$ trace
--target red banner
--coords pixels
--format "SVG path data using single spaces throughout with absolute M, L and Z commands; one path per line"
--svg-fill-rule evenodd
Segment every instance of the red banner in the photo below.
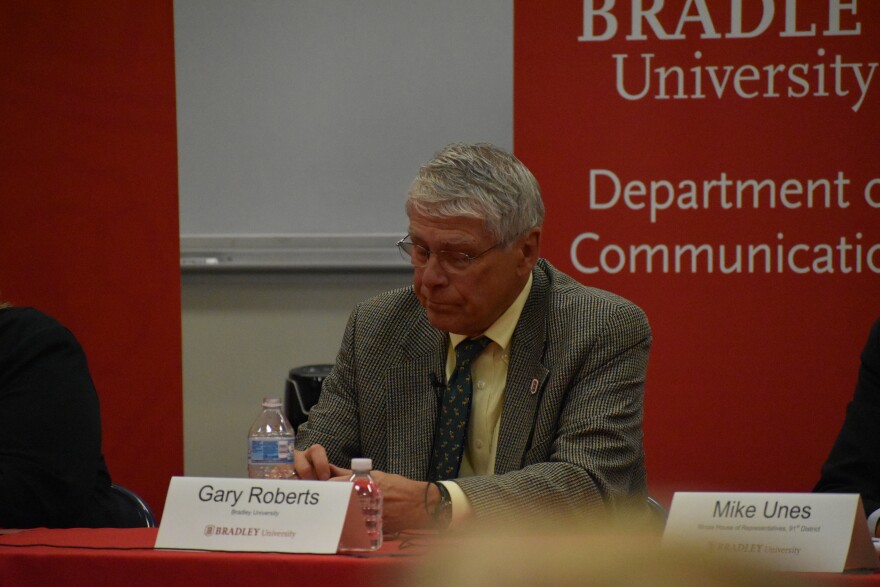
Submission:
M 517 155 L 533 170 L 543 189 L 547 212 L 542 252 L 553 263 L 583 282 L 627 296 L 645 309 L 656 333 L 646 392 L 645 443 L 652 491 L 662 496 L 678 489 L 810 491 L 841 422 L 855 383 L 859 354 L 873 320 L 880 315 L 880 46 L 880 2 L 768 0 L 574 0 L 550 2 L 515 1 L 514 145 Z
M 0 298 L 21 306 L 35 306 L 61 321 L 76 335 L 85 350 L 101 404 L 104 454 L 113 480 L 140 493 L 160 516 L 169 480 L 183 471 L 182 379 L 173 22 L 173 2 L 127 2 L 90 0 L 78 2 L 3 2 L 0 8 L 0 116 L 4 122 L 0 147 Z

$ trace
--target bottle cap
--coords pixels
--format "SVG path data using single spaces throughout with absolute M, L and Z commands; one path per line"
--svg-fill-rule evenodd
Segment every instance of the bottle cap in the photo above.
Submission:
M 352 471 L 361 472 L 369 472 L 372 468 L 372 460 L 369 458 L 352 458 L 351 465 Z
M 282 405 L 280 398 L 268 397 L 267 398 L 263 398 L 262 403 L 263 408 L 280 408 Z

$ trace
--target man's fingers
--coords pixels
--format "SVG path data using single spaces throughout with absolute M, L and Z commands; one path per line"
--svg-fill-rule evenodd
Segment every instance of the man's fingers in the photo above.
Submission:
M 331 467 L 324 447 L 316 444 L 311 446 L 304 451 L 295 451 L 295 468 L 297 475 L 300 479 L 311 480 L 328 480 L 331 476 Z
M 352 473 L 350 469 L 347 469 L 330 464 L 330 468 L 331 474 L 333 478 L 344 477 L 346 481 L 350 478 Z

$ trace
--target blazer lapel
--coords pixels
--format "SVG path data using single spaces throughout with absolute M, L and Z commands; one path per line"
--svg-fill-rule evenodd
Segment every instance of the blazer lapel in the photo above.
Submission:
M 523 468 L 524 456 L 530 446 L 541 395 L 549 372 L 542 363 L 546 336 L 545 332 L 548 279 L 539 266 L 533 273 L 533 285 L 513 336 L 498 439 L 498 445 L 495 464 L 495 474 L 501 474 Z
M 403 360 L 389 369 L 385 380 L 388 414 L 388 472 L 416 479 L 426 478 L 429 464 L 425 456 L 429 459 L 432 449 L 436 416 L 442 390 L 438 385 L 445 381 L 445 361 L 448 336 L 429 325 L 426 318 L 421 317 L 401 339 Z

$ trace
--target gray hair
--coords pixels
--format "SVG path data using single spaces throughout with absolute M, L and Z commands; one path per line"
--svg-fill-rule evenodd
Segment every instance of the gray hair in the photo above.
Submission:
M 532 228 L 543 225 L 544 208 L 537 180 L 523 163 L 507 151 L 488 143 L 471 144 L 450 144 L 436 153 L 432 159 L 423 165 L 409 188 L 406 209 L 408 213 L 416 212 L 421 214 L 444 217 L 472 217 L 484 220 L 486 228 L 498 242 L 508 246 Z

